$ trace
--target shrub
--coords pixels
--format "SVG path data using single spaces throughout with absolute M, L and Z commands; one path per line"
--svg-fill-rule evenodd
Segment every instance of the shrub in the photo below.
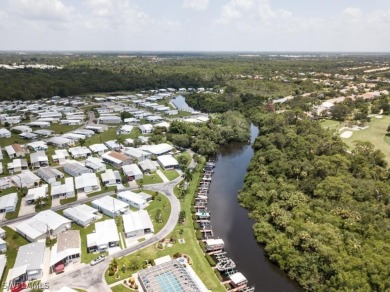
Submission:
M 202 234 L 200 230 L 196 230 L 196 236 L 197 240 L 202 240 L 203 238 Z
M 211 267 L 212 265 L 212 267 L 216 265 L 216 263 L 214 259 L 208 254 L 205 255 L 205 256 L 210 265 Z

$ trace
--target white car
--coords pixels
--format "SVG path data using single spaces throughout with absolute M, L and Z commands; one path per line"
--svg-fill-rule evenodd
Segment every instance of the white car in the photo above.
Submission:
M 102 256 L 99 256 L 90 262 L 91 267 L 92 266 L 97 264 L 105 260 L 105 255 L 100 255 Z

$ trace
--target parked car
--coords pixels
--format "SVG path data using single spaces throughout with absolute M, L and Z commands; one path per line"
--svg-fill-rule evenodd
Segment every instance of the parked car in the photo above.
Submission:
M 90 262 L 91 267 L 92 266 L 97 264 L 105 260 L 105 255 L 100 255 L 102 256 L 99 256 Z

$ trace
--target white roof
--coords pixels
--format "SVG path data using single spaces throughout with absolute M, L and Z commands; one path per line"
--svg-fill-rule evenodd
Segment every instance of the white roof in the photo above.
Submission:
M 35 148 L 40 147 L 45 149 L 46 148 L 47 150 L 47 146 L 46 142 L 42 141 L 36 141 L 32 142 L 27 144 L 27 145 L 32 148 Z
M 77 189 L 94 186 L 99 186 L 100 184 L 98 179 L 95 173 L 84 173 L 79 176 L 75 177 L 75 181 L 76 189 Z
M 48 161 L 48 158 L 45 152 L 43 151 L 38 151 L 30 154 L 30 159 L 31 163 L 46 161 Z
M 110 219 L 106 220 L 95 223 L 95 233 L 89 234 L 87 236 L 87 245 L 88 247 L 96 245 L 100 246 L 106 244 L 108 245 L 109 242 L 119 241 L 119 237 L 118 233 L 117 226 L 114 219 Z
M 18 199 L 18 197 L 17 193 L 11 193 L 7 195 L 5 195 L 0 197 L 0 209 L 5 209 L 8 207 L 15 207 L 17 203 Z
M 178 165 L 178 161 L 171 155 L 162 155 L 157 157 L 158 161 L 164 166 L 167 166 Z
M 68 144 L 68 145 L 73 143 L 74 142 L 70 139 L 62 137 L 53 137 L 47 140 L 49 141 L 47 142 L 58 145 Z
M 51 196 L 55 196 L 55 195 L 67 193 L 75 191 L 74 190 L 74 184 L 73 177 L 66 177 L 65 180 L 65 184 L 57 185 L 52 185 L 51 188 Z
M 86 155 L 91 154 L 91 149 L 90 151 L 87 147 L 81 146 L 76 146 L 78 147 L 73 147 L 69 148 L 69 152 L 70 152 L 72 156 L 79 155 Z
M 135 164 L 129 164 L 131 165 L 126 165 L 122 166 L 122 169 L 125 174 L 129 176 L 135 176 L 143 174 L 139 167 Z
M 153 231 L 153 224 L 151 220 L 147 211 L 145 210 L 139 210 L 141 211 L 133 212 L 129 213 L 122 216 L 124 229 L 125 233 L 139 230 L 150 229 Z
M 63 213 L 65 214 L 63 215 L 73 220 L 77 220 L 81 222 L 88 222 L 94 219 L 95 217 L 95 213 L 99 211 L 87 205 L 83 204 L 81 205 L 80 205 L 65 209 Z
M 68 153 L 67 149 L 56 149 L 55 152 L 55 156 L 56 154 L 57 158 L 64 158 L 69 157 L 69 153 Z
M 101 143 L 102 144 L 94 144 L 89 146 L 89 148 L 93 151 L 91 152 L 96 152 L 105 151 L 109 149 L 105 146 L 105 145 Z
M 141 146 L 140 149 L 151 153 L 156 155 L 160 155 L 164 153 L 166 153 L 172 150 L 173 148 L 173 146 L 169 144 L 165 143 L 160 143 L 162 144 L 153 145 L 149 145 Z
M 153 125 L 149 124 L 142 124 L 144 125 L 140 125 L 139 127 L 141 130 L 150 131 L 153 129 Z
M 124 153 L 129 156 L 137 158 L 137 159 L 142 158 L 145 156 L 150 156 L 150 154 L 149 153 L 145 151 L 140 148 L 128 147 L 126 147 Z
M 120 130 L 130 132 L 132 131 L 134 127 L 130 125 L 123 125 L 120 129 Z
M 126 200 L 131 201 L 138 204 L 138 205 L 142 205 L 146 203 L 147 201 L 142 195 L 135 193 L 131 191 L 124 191 L 117 194 L 118 199 L 119 198 L 122 198 Z
M 206 245 L 208 246 L 219 245 L 224 245 L 224 241 L 221 239 L 207 239 L 206 241 Z
M 34 174 L 34 173 L 29 170 L 26 170 L 19 174 L 12 176 L 11 179 L 17 186 L 25 187 L 24 186 L 31 184 L 40 180 L 40 178 Z
M 126 203 L 122 201 L 117 199 L 110 196 L 106 196 L 92 201 L 92 204 L 97 206 L 103 209 L 107 210 L 113 213 L 115 211 L 116 213 L 116 211 L 128 208 L 129 205 Z
M 34 239 L 46 233 L 48 229 L 55 230 L 64 224 L 72 223 L 71 221 L 60 215 L 51 210 L 45 210 L 47 211 L 42 211 L 38 213 L 33 217 L 24 221 L 16 226 L 16 230 L 17 230 L 26 235 L 30 238 Z
M 247 281 L 247 280 L 242 273 L 238 272 L 236 273 L 235 273 L 229 276 L 229 277 L 235 285 L 237 285 L 243 282 Z
M 48 191 L 48 186 L 47 184 L 43 184 L 42 186 L 30 189 L 29 189 L 27 194 L 25 198 L 27 200 L 36 200 L 36 199 L 45 197 Z

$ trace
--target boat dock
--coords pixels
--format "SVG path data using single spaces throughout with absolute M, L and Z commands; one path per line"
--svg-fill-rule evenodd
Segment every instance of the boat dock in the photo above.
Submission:
M 213 161 L 208 161 L 203 170 L 203 175 L 198 186 L 197 196 L 195 198 L 193 208 L 195 211 L 195 219 L 198 225 L 201 236 L 197 238 L 205 244 L 205 252 L 215 260 L 216 266 L 212 268 L 219 272 L 222 278 L 221 283 L 230 285 L 229 291 L 246 292 L 253 292 L 256 288 L 248 286 L 248 280 L 238 271 L 236 263 L 230 258 L 229 258 L 224 250 L 224 243 L 222 239 L 215 239 L 210 220 L 211 219 L 211 215 L 207 208 L 209 192 L 216 163 Z

